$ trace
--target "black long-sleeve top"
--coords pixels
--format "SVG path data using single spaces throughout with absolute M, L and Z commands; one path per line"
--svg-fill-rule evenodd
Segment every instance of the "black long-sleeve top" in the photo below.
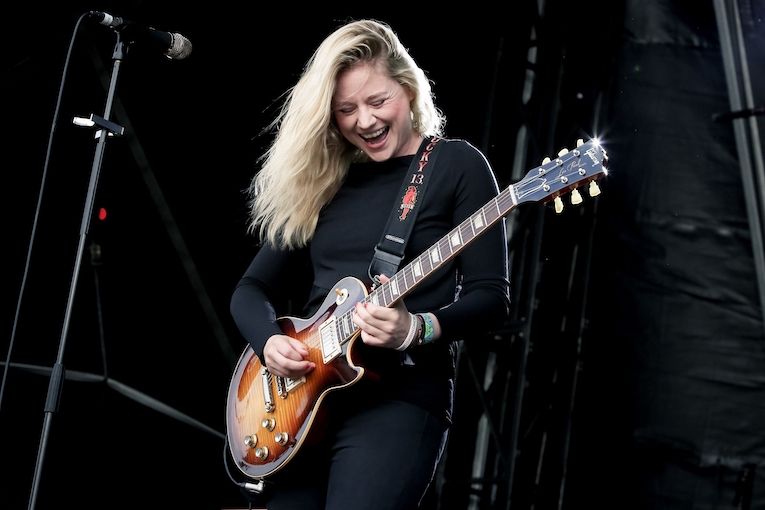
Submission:
M 281 334 L 276 318 L 287 314 L 308 317 L 319 307 L 336 282 L 349 275 L 368 283 L 367 270 L 394 203 L 398 204 L 402 181 L 414 156 L 401 156 L 382 162 L 352 164 L 343 185 L 320 213 L 314 236 L 308 247 L 294 250 L 278 249 L 267 243 L 261 247 L 234 291 L 231 302 L 231 313 L 239 329 L 262 360 L 264 346 L 270 335 Z M 501 324 L 508 313 L 508 293 L 506 243 L 504 227 L 501 221 L 476 239 L 457 256 L 420 283 L 403 301 L 410 312 L 433 312 L 441 325 L 442 337 L 431 344 L 409 348 L 406 358 L 396 350 L 362 346 L 369 367 L 380 376 L 375 385 L 384 395 L 415 403 L 446 419 L 450 419 L 456 355 L 454 340 L 475 337 Z M 430 183 L 423 198 L 401 267 L 426 250 L 458 224 L 498 194 L 496 181 L 487 161 L 475 147 L 462 140 L 443 140 L 436 164 L 428 166 Z

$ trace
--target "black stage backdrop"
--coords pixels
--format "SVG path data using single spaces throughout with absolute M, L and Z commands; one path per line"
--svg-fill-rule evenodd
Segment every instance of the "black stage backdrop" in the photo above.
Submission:
M 69 375 L 52 426 L 39 488 L 38 508 L 154 508 L 171 505 L 210 509 L 246 506 L 223 469 L 224 402 L 233 364 L 244 345 L 228 314 L 229 295 L 257 247 L 245 233 L 245 189 L 270 136 L 261 132 L 273 117 L 281 93 L 293 84 L 315 45 L 344 20 L 373 17 L 390 23 L 433 81 L 438 103 L 448 117 L 447 135 L 469 139 L 486 151 L 502 185 L 510 182 L 517 127 L 525 123 L 542 132 L 547 124 L 530 114 L 554 103 L 555 131 L 543 134 L 561 148 L 579 137 L 599 134 L 607 145 L 612 169 L 595 213 L 586 225 L 573 214 L 545 223 L 546 275 L 569 265 L 555 256 L 556 245 L 595 228 L 585 325 L 579 356 L 581 381 L 567 425 L 572 425 L 571 454 L 544 462 L 560 463 L 548 478 L 536 476 L 543 448 L 522 448 L 512 508 L 765 508 L 765 340 L 740 170 L 730 124 L 711 122 L 712 115 L 730 109 L 712 2 L 545 2 L 546 23 L 534 18 L 537 2 L 514 8 L 327 9 L 309 14 L 292 7 L 265 9 L 226 3 L 186 8 L 176 3 L 108 2 L 50 7 L 19 3 L 4 7 L 2 38 L 3 184 L 2 354 L 8 349 L 64 59 L 77 16 L 95 8 L 187 36 L 195 46 L 189 59 L 172 62 L 137 46 L 122 65 L 113 120 L 129 128 L 127 135 L 108 142 L 94 207 L 107 209 L 105 221 L 94 219 L 87 245 L 97 243 L 100 254 L 85 251 L 64 358 Z M 28 280 L 0 412 L 1 458 L 0 507 L 23 508 L 28 504 L 41 434 L 49 368 L 56 358 L 94 148 L 93 131 L 72 126 L 73 116 L 102 115 L 114 41 L 109 30 L 89 23 L 76 40 L 50 160 Z M 528 34 L 533 23 L 565 50 L 555 69 L 526 66 Z M 742 2 L 752 62 L 763 62 L 763 5 Z M 560 362 L 556 354 L 576 350 L 556 342 L 544 328 L 534 342 L 537 364 Z M 559 76 L 559 86 L 538 82 L 528 108 L 521 107 L 522 82 L 529 72 Z M 537 309 L 554 314 L 564 296 L 545 278 Z M 472 463 L 473 438 L 451 438 L 463 452 L 448 457 Z M 763 104 L 763 66 L 751 65 L 757 100 Z M 538 421 L 529 415 L 521 437 L 534 437 Z M 168 406 L 168 414 L 144 405 L 146 396 Z M 450 502 L 431 497 L 428 506 L 451 509 Z M 474 508 L 507 508 L 508 501 L 494 501 Z M 536 139 L 529 154 L 548 149 Z M 104 383 L 104 361 L 112 384 Z

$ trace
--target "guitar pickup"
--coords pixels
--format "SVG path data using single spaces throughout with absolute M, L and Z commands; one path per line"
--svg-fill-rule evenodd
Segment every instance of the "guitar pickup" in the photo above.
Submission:
M 268 413 L 274 412 L 275 406 L 273 400 L 273 396 L 271 382 L 272 377 L 270 372 L 264 366 L 261 370 L 261 374 L 263 389 L 263 399 L 265 411 Z
M 326 364 L 342 353 L 337 328 L 337 319 L 334 315 L 320 326 L 320 336 L 323 361 Z

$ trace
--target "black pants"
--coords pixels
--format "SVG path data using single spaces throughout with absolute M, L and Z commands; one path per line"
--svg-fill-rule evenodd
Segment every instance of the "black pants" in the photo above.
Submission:
M 385 510 L 407 510 L 416 508 L 432 479 L 447 436 L 447 423 L 420 407 L 406 402 L 372 397 L 365 403 L 349 405 L 339 403 L 329 406 L 328 430 L 322 434 L 322 441 L 316 446 L 304 447 L 293 461 L 274 477 L 274 486 L 269 490 L 268 510 Z

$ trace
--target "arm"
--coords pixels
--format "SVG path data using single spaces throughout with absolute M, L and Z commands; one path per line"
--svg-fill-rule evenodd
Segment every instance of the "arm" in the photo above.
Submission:
M 461 289 L 458 301 L 438 310 L 431 310 L 429 316 L 433 319 L 434 333 L 433 340 L 441 337 L 448 340 L 466 338 L 475 333 L 477 328 L 487 331 L 502 324 L 509 312 L 509 287 L 507 265 L 507 244 L 504 223 L 501 219 L 457 256 L 458 268 L 462 276 Z M 484 156 L 472 146 L 466 144 L 454 155 L 452 164 L 461 169 L 455 188 L 455 207 L 452 221 L 457 225 L 497 195 L 499 190 L 493 173 Z
M 286 308 L 288 300 L 300 294 L 298 288 L 308 280 L 302 269 L 308 266 L 308 249 L 291 251 L 277 249 L 267 243 L 258 252 L 237 285 L 232 295 L 230 309 L 233 318 L 239 330 L 258 356 L 270 370 L 280 376 L 293 377 L 303 374 L 312 368 L 312 364 L 304 359 L 308 354 L 306 347 L 300 342 L 282 334 L 276 320 Z
M 415 308 L 423 311 L 423 322 L 419 325 L 412 322 L 412 318 L 403 302 L 399 301 L 394 307 L 388 308 L 368 303 L 364 306 L 357 305 L 353 321 L 362 329 L 362 340 L 368 345 L 398 349 L 407 341 L 410 331 L 429 326 L 427 343 L 443 336 L 447 340 L 462 338 L 476 333 L 476 325 L 483 331 L 501 325 L 507 315 L 509 303 L 506 261 L 506 241 L 503 221 L 484 233 L 457 257 L 456 266 L 462 275 L 462 287 L 459 301 L 441 309 L 432 309 L 437 306 L 432 300 L 429 305 L 419 296 Z M 466 143 L 457 141 L 444 148 L 449 151 L 439 155 L 439 170 L 446 177 L 439 183 L 446 192 L 440 195 L 430 195 L 430 199 L 441 204 L 443 222 L 447 225 L 457 225 L 498 194 L 496 182 L 485 158 L 473 147 Z M 439 303 L 444 303 L 442 294 Z

